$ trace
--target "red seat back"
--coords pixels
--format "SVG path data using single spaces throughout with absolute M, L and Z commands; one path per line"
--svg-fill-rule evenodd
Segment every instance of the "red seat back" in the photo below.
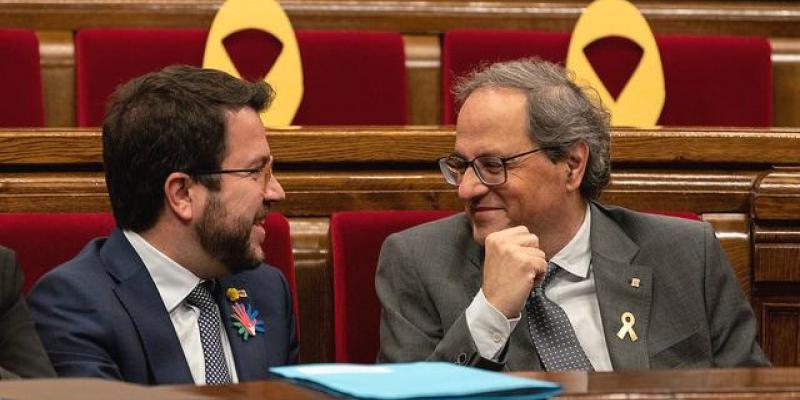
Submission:
M 28 290 L 42 275 L 51 269 L 73 258 L 92 239 L 109 235 L 115 225 L 112 213 L 0 213 L 0 244 L 15 250 L 19 262 L 25 274 L 24 292 Z M 289 233 L 289 224 L 285 217 L 276 213 L 270 213 L 266 221 L 267 231 L 267 238 L 262 245 L 266 256 L 266 262 L 280 269 L 286 277 L 293 295 L 294 304 L 296 309 L 296 289 L 291 239 Z
M 302 61 L 304 78 L 304 97 L 293 122 L 297 125 L 404 125 L 408 119 L 404 45 L 400 34 L 387 32 L 300 31 L 296 33 Z M 77 118 L 79 126 L 100 126 L 103 120 L 106 102 L 115 87 L 137 76 L 175 64 L 201 66 L 208 31 L 197 29 L 115 29 L 99 28 L 80 30 L 76 36 L 77 104 Z M 245 77 L 254 80 L 254 71 L 267 70 L 255 64 L 274 61 L 280 51 L 280 43 L 247 29 L 225 39 L 226 48 Z
M 383 241 L 391 234 L 414 226 L 450 215 L 454 211 L 364 211 L 362 212 L 341 212 L 332 214 L 330 222 L 330 238 L 334 291 L 334 341 L 336 362 L 365 363 L 375 363 L 379 342 L 379 329 L 380 305 L 376 295 L 374 283 L 378 258 Z
M 0 213 L 0 244 L 14 250 L 25 276 L 24 292 L 26 292 L 40 277 L 53 268 L 71 259 L 79 253 L 91 239 L 109 235 L 115 225 L 113 217 L 110 213 Z
M 266 238 L 262 244 L 262 248 L 265 255 L 265 262 L 279 269 L 283 273 L 286 278 L 292 293 L 292 300 L 296 321 L 299 318 L 297 296 L 297 289 L 292 244 L 289 221 L 282 214 L 270 212 L 265 222 L 266 232 Z
M 0 94 L 0 127 L 44 127 L 45 121 L 38 38 L 32 30 L 8 29 L 2 28 L 0 32 Z
M 665 79 L 666 99 L 658 124 L 672 126 L 747 126 L 766 127 L 772 125 L 772 73 L 770 44 L 765 38 L 744 37 L 696 36 L 661 35 L 656 37 L 661 56 Z M 444 123 L 455 123 L 456 112 L 451 91 L 455 77 L 460 77 L 484 64 L 533 56 L 561 64 L 565 63 L 570 37 L 569 33 L 521 31 L 457 30 L 445 33 L 443 49 Z M 633 69 L 620 65 L 622 59 L 637 62 L 641 49 L 632 42 L 619 40 L 602 40 L 591 44 L 586 52 L 590 61 L 607 86 L 621 86 L 617 88 L 608 87 L 610 92 L 618 92 L 627 80 L 627 76 L 616 76 L 630 73 Z

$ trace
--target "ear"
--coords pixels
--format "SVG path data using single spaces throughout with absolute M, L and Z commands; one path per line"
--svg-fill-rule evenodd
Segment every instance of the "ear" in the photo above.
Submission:
M 566 172 L 567 187 L 569 191 L 579 190 L 589 159 L 589 149 L 587 143 L 583 141 L 578 141 L 572 145 L 565 160 L 565 163 L 568 169 Z
M 178 218 L 184 221 L 192 219 L 193 209 L 192 187 L 198 184 L 187 174 L 180 172 L 172 172 L 166 179 L 164 184 L 165 200 L 165 205 L 168 211 L 169 211 Z

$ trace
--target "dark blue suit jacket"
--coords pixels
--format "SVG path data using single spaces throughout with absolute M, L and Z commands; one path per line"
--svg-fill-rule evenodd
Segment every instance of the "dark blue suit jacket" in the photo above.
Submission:
M 59 376 L 109 378 L 144 384 L 165 384 L 194 383 L 174 328 L 156 287 L 143 263 L 121 231 L 115 230 L 108 238 L 91 241 L 76 257 L 42 277 L 27 297 L 38 331 Z M 269 366 L 297 363 L 298 349 L 290 292 L 284 277 L 276 268 L 264 265 L 253 270 L 230 275 L 218 281 L 217 300 L 231 345 L 239 381 L 267 379 Z M 259 311 L 259 320 L 264 320 L 265 332 L 245 341 L 233 328 L 229 320 L 232 304 L 223 296 L 226 288 L 246 289 L 248 297 L 239 301 L 250 304 Z

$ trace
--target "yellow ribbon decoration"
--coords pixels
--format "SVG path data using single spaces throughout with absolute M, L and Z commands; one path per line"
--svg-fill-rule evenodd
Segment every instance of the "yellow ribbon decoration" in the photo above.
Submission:
M 275 0 L 228 0 L 221 6 L 212 23 L 206 44 L 203 62 L 203 67 L 221 70 L 241 79 L 241 77 L 223 45 L 223 39 L 233 33 L 247 29 L 257 29 L 271 34 L 281 42 L 283 47 L 272 68 L 264 79 L 269 84 L 276 90 L 276 96 L 271 106 L 260 117 L 266 126 L 285 126 L 290 125 L 300 105 L 303 95 L 303 76 L 301 58 L 294 31 L 288 17 Z
M 651 127 L 656 125 L 664 105 L 665 97 L 664 75 L 659 50 L 652 32 L 646 20 L 635 6 L 625 0 L 596 0 L 586 8 L 577 22 L 570 41 L 566 63 L 567 68 L 573 71 L 582 84 L 588 85 L 596 89 L 601 100 L 611 113 L 611 125 L 618 126 Z M 615 101 L 587 59 L 583 49 L 596 40 L 609 36 L 617 36 L 626 38 L 638 44 L 643 50 L 642 59 Z
M 638 336 L 633 329 L 635 322 L 635 318 L 633 314 L 629 312 L 626 312 L 621 315 L 621 321 L 623 325 L 619 331 L 618 330 L 617 337 L 623 341 L 627 333 L 629 334 L 631 341 L 634 342 L 638 340 Z

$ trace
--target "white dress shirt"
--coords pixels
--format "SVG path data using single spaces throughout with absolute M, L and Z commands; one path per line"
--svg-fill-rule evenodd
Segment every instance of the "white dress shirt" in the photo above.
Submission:
M 165 307 L 168 312 L 193 378 L 195 384 L 206 384 L 205 362 L 198 322 L 201 310 L 186 302 L 186 298 L 202 280 L 191 272 L 168 257 L 135 232 L 125 230 L 124 234 L 144 264 L 157 288 Z M 220 318 L 220 336 L 227 366 L 234 384 L 238 381 L 233 355 L 222 318 Z
M 578 340 L 595 371 L 612 371 L 612 366 L 604 334 L 591 264 L 591 244 L 590 239 L 591 213 L 587 203 L 584 221 L 576 234 L 566 246 L 549 260 L 562 267 L 545 290 L 546 296 L 563 309 L 574 329 Z M 521 318 L 508 319 L 487 301 L 481 289 L 466 310 L 466 317 L 469 331 L 482 357 L 497 361 L 499 354 L 504 347 L 511 333 Z

